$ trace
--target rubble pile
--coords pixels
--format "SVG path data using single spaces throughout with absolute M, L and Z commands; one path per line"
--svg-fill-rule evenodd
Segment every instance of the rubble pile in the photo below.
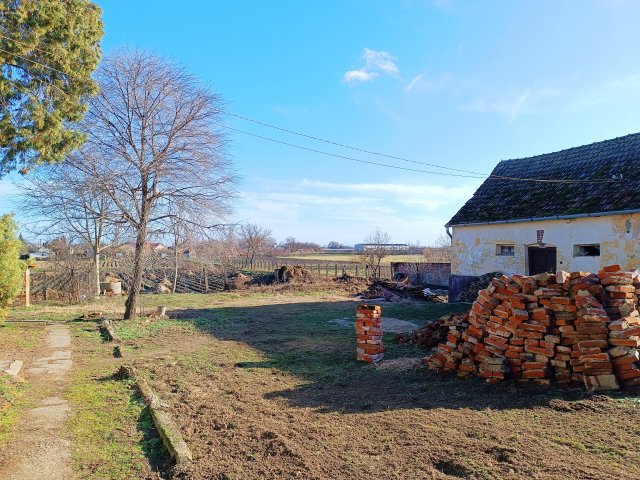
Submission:
M 418 329 L 409 333 L 396 335 L 395 342 L 400 345 L 416 345 L 420 347 L 427 348 L 432 347 L 445 339 L 450 331 L 468 327 L 468 313 L 457 313 L 443 316 L 434 322 L 429 322 Z
M 484 378 L 490 383 L 511 379 L 524 382 L 531 381 L 544 386 L 582 382 L 588 390 L 613 390 L 622 387 L 640 387 L 640 314 L 637 307 L 640 290 L 640 274 L 636 271 L 622 271 L 617 264 L 603 268 L 598 274 L 583 272 L 543 274 L 530 277 L 518 275 L 495 277 L 487 287 L 480 290 L 468 316 L 468 322 L 450 326 L 445 343 L 439 344 L 435 353 L 424 360 L 431 368 L 447 371 L 456 371 L 461 378 L 474 374 Z

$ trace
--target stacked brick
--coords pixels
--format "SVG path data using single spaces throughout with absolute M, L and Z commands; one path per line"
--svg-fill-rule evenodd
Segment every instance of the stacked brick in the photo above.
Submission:
M 486 379 L 490 383 L 496 383 L 504 379 L 512 379 L 522 382 L 532 381 L 545 386 L 553 384 L 565 385 L 582 381 L 588 390 L 606 390 L 640 386 L 640 314 L 637 309 L 640 290 L 640 279 L 637 271 L 630 272 L 622 271 L 618 265 L 612 265 L 595 274 L 584 272 L 545 274 L 529 277 L 517 275 L 493 278 L 489 286 L 480 291 L 468 315 L 468 324 L 459 324 L 451 327 L 445 343 L 438 345 L 436 352 L 425 360 L 431 368 L 447 371 L 455 371 L 462 378 L 474 374 Z
M 364 361 L 368 363 L 374 363 L 382 360 L 384 356 L 383 335 L 382 326 L 381 307 L 373 305 L 358 305 L 356 315 L 355 327 L 357 336 L 357 360 Z

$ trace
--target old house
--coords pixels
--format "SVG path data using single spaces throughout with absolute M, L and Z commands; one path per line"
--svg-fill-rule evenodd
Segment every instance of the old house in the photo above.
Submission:
M 452 237 L 452 275 L 464 278 L 497 271 L 509 274 L 535 274 L 547 271 L 596 271 L 602 266 L 618 263 L 625 269 L 640 268 L 640 133 L 533 157 L 501 161 L 472 197 L 453 217 L 446 226 Z

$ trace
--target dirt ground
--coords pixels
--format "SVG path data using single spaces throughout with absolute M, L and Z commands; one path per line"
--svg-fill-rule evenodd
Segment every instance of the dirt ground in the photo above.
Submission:
M 69 437 L 72 442 L 72 464 L 77 478 L 103 479 L 159 478 L 162 474 L 162 448 L 152 430 L 150 418 L 130 384 L 114 375 L 122 363 L 135 364 L 169 405 L 195 457 L 192 465 L 167 471 L 166 475 L 181 479 L 447 479 L 636 479 L 640 474 L 638 411 L 640 399 L 621 393 L 591 396 L 579 388 L 572 390 L 549 389 L 509 383 L 490 386 L 476 379 L 466 381 L 416 368 L 416 359 L 427 353 L 414 346 L 402 347 L 394 343 L 395 334 L 385 334 L 386 362 L 379 367 L 356 362 L 354 331 L 328 321 L 353 316 L 357 302 L 337 292 L 263 291 L 207 295 L 146 295 L 143 307 L 152 312 L 158 304 L 166 304 L 171 319 L 116 322 L 118 332 L 125 342 L 125 358 L 117 359 L 92 322 L 71 322 L 74 366 L 66 398 L 70 403 Z M 122 314 L 123 299 L 111 298 L 79 307 L 48 305 L 13 312 L 16 317 L 29 318 L 45 315 L 59 320 L 76 318 L 82 311 L 100 310 L 115 320 Z M 383 306 L 383 315 L 420 324 L 457 309 L 451 305 L 404 302 Z
M 148 324 L 118 326 L 128 341 L 127 354 L 146 372 L 154 388 L 168 401 L 194 455 L 194 465 L 174 470 L 176 479 L 388 478 L 553 479 L 631 479 L 640 476 L 639 456 L 638 399 L 621 394 L 590 396 L 580 389 L 560 390 L 510 384 L 489 386 L 476 379 L 465 381 L 415 368 L 380 368 L 355 362 L 353 331 L 327 323 L 332 319 L 345 317 L 356 309 L 354 301 L 333 295 L 325 298 L 292 295 L 269 298 L 229 297 L 217 305 L 169 311 L 174 320 L 157 329 Z M 433 319 L 451 309 L 449 305 L 405 304 L 387 306 L 385 313 L 404 320 Z M 414 347 L 397 347 L 389 334 L 385 338 L 388 360 L 421 355 Z

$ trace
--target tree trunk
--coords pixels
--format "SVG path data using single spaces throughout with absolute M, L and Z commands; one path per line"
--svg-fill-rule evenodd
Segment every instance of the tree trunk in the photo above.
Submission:
M 125 310 L 124 319 L 131 319 L 135 317 L 137 302 L 141 289 L 142 276 L 144 267 L 144 244 L 146 240 L 147 226 L 145 217 L 140 223 L 137 234 L 134 256 L 134 265 L 133 274 L 127 300 L 125 304 Z
M 94 256 L 94 272 L 96 284 L 95 283 L 96 288 L 96 292 L 95 295 L 97 298 L 100 294 L 100 255 L 98 250 L 96 248 Z
M 177 241 L 174 250 L 174 276 L 172 288 L 172 293 L 176 293 L 177 282 L 178 274 L 178 254 Z

